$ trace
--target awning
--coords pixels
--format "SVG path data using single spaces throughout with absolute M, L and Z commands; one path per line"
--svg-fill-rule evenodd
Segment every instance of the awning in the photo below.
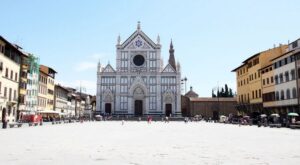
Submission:
M 41 111 L 37 111 L 37 113 L 48 114 L 61 114 L 59 112 L 55 111 L 48 110 L 45 110 Z

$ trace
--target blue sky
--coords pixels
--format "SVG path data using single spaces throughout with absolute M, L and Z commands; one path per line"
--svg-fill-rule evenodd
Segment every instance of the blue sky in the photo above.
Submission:
M 159 33 L 162 46 L 162 55 L 166 64 L 168 57 L 168 50 L 171 38 L 173 39 L 176 60 L 181 62 L 182 70 L 182 76 L 188 77 L 187 86 L 191 86 L 201 97 L 211 96 L 211 89 L 226 83 L 236 91 L 235 74 L 230 71 L 240 65 L 243 60 L 257 52 L 272 48 L 274 44 L 284 43 L 295 40 L 300 37 L 300 1 L 294 0 L 253 0 L 249 1 L 233 0 L 211 0 L 207 1 L 197 0 L 153 0 L 149 1 L 141 0 L 121 1 L 99 0 L 80 1 L 68 0 L 28 0 L 24 1 L 10 0 L 1 2 L 0 34 L 7 39 L 22 46 L 25 51 L 30 52 L 40 57 L 42 64 L 52 67 L 58 72 L 56 80 L 64 85 L 78 87 L 81 83 L 90 94 L 95 94 L 96 84 L 96 66 L 99 58 L 104 66 L 109 62 L 115 67 L 115 46 L 119 33 L 123 41 L 136 30 L 137 21 L 141 21 L 142 30 L 154 41 Z

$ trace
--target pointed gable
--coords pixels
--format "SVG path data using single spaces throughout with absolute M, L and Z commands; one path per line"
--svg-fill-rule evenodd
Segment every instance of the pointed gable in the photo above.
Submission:
M 174 68 L 169 64 L 163 69 L 163 71 L 161 72 L 166 73 L 175 73 L 176 72 Z
M 129 38 L 120 45 L 120 48 L 123 49 L 127 48 L 128 49 L 148 49 L 152 48 L 153 49 L 160 48 L 160 46 L 154 43 L 145 33 L 140 30 L 136 30 Z
M 115 73 L 115 71 L 111 65 L 109 63 L 103 70 L 102 72 L 109 73 Z

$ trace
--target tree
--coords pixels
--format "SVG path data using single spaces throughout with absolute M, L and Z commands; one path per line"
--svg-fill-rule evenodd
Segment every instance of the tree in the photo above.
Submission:
M 212 90 L 212 97 L 216 97 L 215 92 L 214 94 L 214 90 Z
M 233 97 L 233 93 L 231 87 L 229 90 L 229 97 Z
M 214 89 L 212 89 L 212 97 L 234 97 L 234 96 L 233 92 L 231 88 L 230 89 L 226 83 L 225 86 L 221 88 L 221 92 L 218 87 L 217 94 L 214 93 Z
M 229 92 L 227 84 L 225 84 L 225 90 L 224 95 L 225 97 L 229 97 Z
M 226 97 L 225 94 L 224 88 L 222 86 L 221 91 L 220 97 L 221 96 L 222 97 Z

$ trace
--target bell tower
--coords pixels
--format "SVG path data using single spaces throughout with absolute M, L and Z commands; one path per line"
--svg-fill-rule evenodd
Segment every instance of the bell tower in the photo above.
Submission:
M 174 53 L 175 49 L 174 51 L 172 40 L 171 40 L 169 52 L 169 60 L 168 61 L 171 66 L 176 70 L 176 65 Z

